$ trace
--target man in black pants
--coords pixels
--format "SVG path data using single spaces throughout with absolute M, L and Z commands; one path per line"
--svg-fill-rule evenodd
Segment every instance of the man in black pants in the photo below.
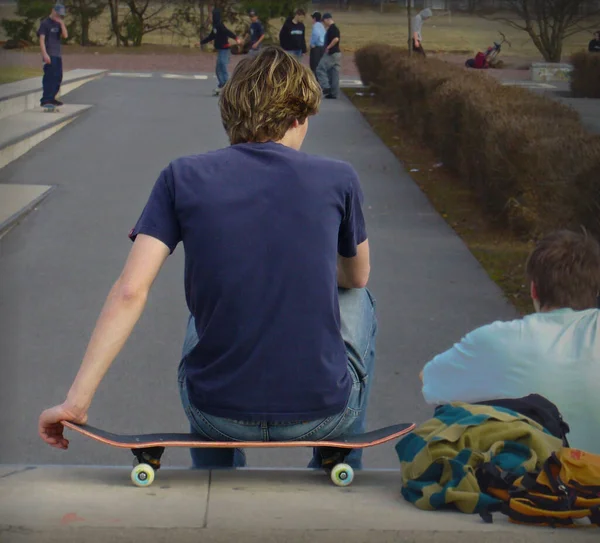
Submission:
M 310 68 L 316 76 L 317 67 L 324 53 L 326 31 L 323 25 L 321 13 L 316 11 L 311 15 L 313 22 L 310 43 Z
M 44 64 L 43 68 L 44 72 L 42 83 L 43 87 L 43 94 L 40 102 L 41 106 L 59 106 L 63 103 L 56 100 L 62 81 L 63 76 L 61 50 L 61 37 L 66 39 L 69 36 L 63 19 L 66 13 L 64 5 L 57 3 L 52 10 L 51 15 L 42 21 L 37 34 L 39 38 L 42 57 Z

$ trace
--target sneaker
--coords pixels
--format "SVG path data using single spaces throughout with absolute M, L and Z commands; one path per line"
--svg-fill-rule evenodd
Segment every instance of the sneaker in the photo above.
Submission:
M 323 89 L 323 95 L 326 96 L 330 94 L 331 90 L 329 89 Z
M 219 96 L 221 91 L 221 89 L 220 88 L 216 88 L 215 90 L 214 88 L 213 95 L 215 96 Z
M 331 94 L 328 94 L 324 97 L 327 99 L 337 99 L 337 96 L 335 96 Z
M 50 103 L 56 106 L 60 106 L 65 105 L 60 101 L 55 99 L 50 102 Z

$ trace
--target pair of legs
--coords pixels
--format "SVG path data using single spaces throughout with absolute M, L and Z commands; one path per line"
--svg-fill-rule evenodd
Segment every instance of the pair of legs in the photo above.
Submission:
M 42 81 L 43 89 L 43 94 L 40 101 L 41 105 L 53 103 L 60 89 L 63 76 L 62 61 L 62 57 L 51 56 L 51 64 L 44 64 L 43 71 L 44 72 Z
M 323 56 L 325 48 L 324 46 L 315 46 L 310 49 L 310 68 L 312 72 L 316 75 L 317 68 L 319 63 Z
M 224 87 L 229 78 L 228 67 L 230 61 L 231 55 L 230 49 L 219 49 L 217 55 L 216 70 L 216 74 L 218 82 L 218 88 L 220 89 Z
M 319 62 L 316 73 L 320 86 L 326 93 L 335 98 L 337 98 L 339 93 L 339 79 L 341 67 L 341 53 L 335 53 L 331 54 L 324 54 Z
M 209 440 L 232 441 L 295 441 L 332 439 L 344 435 L 356 435 L 366 431 L 366 412 L 373 375 L 377 326 L 374 300 L 367 289 L 339 289 L 339 300 L 341 319 L 341 333 L 346 346 L 348 361 L 348 371 L 352 379 L 352 388 L 346 407 L 341 413 L 316 421 L 276 423 L 236 421 L 203 413 L 190 404 L 187 391 L 185 369 L 185 358 L 198 342 L 194 319 L 190 317 L 184 343 L 178 377 L 181 400 L 193 433 L 197 433 Z M 197 449 L 191 449 L 193 467 L 200 469 L 243 467 L 247 464 L 243 449 Z M 345 460 L 355 469 L 362 469 L 362 450 L 353 450 Z M 321 468 L 321 456 L 316 448 L 308 467 Z
M 302 50 L 288 50 L 287 52 L 295 56 L 296 56 L 301 62 L 303 53 Z

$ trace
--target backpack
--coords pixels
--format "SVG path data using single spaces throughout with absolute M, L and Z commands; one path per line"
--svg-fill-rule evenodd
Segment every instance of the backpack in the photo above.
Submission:
M 588 519 L 593 526 L 600 527 L 600 456 L 571 448 L 563 447 L 549 457 L 538 473 L 532 473 L 516 478 L 490 464 L 484 465 L 478 478 L 484 492 L 503 501 L 498 505 L 491 505 L 479 515 L 488 523 L 493 522 L 491 513 L 498 511 L 508 516 L 510 523 L 557 527 L 576 527 L 583 526 L 575 521 Z
M 476 56 L 474 62 L 474 66 L 472 66 L 476 69 L 483 69 L 487 68 L 487 58 L 485 54 L 481 52 L 478 52 Z

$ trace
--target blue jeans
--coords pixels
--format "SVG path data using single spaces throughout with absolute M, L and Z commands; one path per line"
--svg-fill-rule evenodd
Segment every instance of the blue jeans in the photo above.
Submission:
M 303 54 L 302 50 L 289 50 L 288 53 L 293 55 L 297 57 L 300 61 L 302 58 L 302 54 Z
M 229 78 L 228 65 L 230 61 L 231 53 L 230 49 L 219 49 L 218 52 L 216 67 L 216 74 L 218 81 L 218 88 L 221 88 L 225 85 Z
M 43 104 L 48 103 L 55 99 L 60 89 L 63 77 L 62 58 L 55 56 L 51 56 L 51 64 L 44 64 L 43 71 L 44 72 L 42 81 L 43 89 L 43 94 L 40 103 Z
M 348 371 L 352 380 L 352 387 L 346 407 L 342 412 L 326 418 L 307 422 L 284 422 L 276 423 L 237 421 L 203 413 L 191 404 L 188 396 L 184 360 L 198 342 L 194 319 L 190 316 L 179 369 L 178 380 L 182 404 L 191 426 L 192 433 L 199 433 L 204 439 L 224 441 L 301 441 L 308 440 L 319 441 L 336 437 L 363 433 L 366 429 L 366 413 L 373 373 L 375 354 L 375 340 L 377 329 L 374 300 L 368 289 L 339 289 L 339 301 L 341 320 L 341 331 L 348 357 Z M 243 467 L 247 464 L 243 449 L 208 449 L 194 448 L 191 452 L 193 467 L 201 469 L 208 469 L 234 467 Z M 356 449 L 347 456 L 346 462 L 356 469 L 362 469 L 362 450 Z M 308 468 L 321 468 L 321 457 L 315 448 Z

